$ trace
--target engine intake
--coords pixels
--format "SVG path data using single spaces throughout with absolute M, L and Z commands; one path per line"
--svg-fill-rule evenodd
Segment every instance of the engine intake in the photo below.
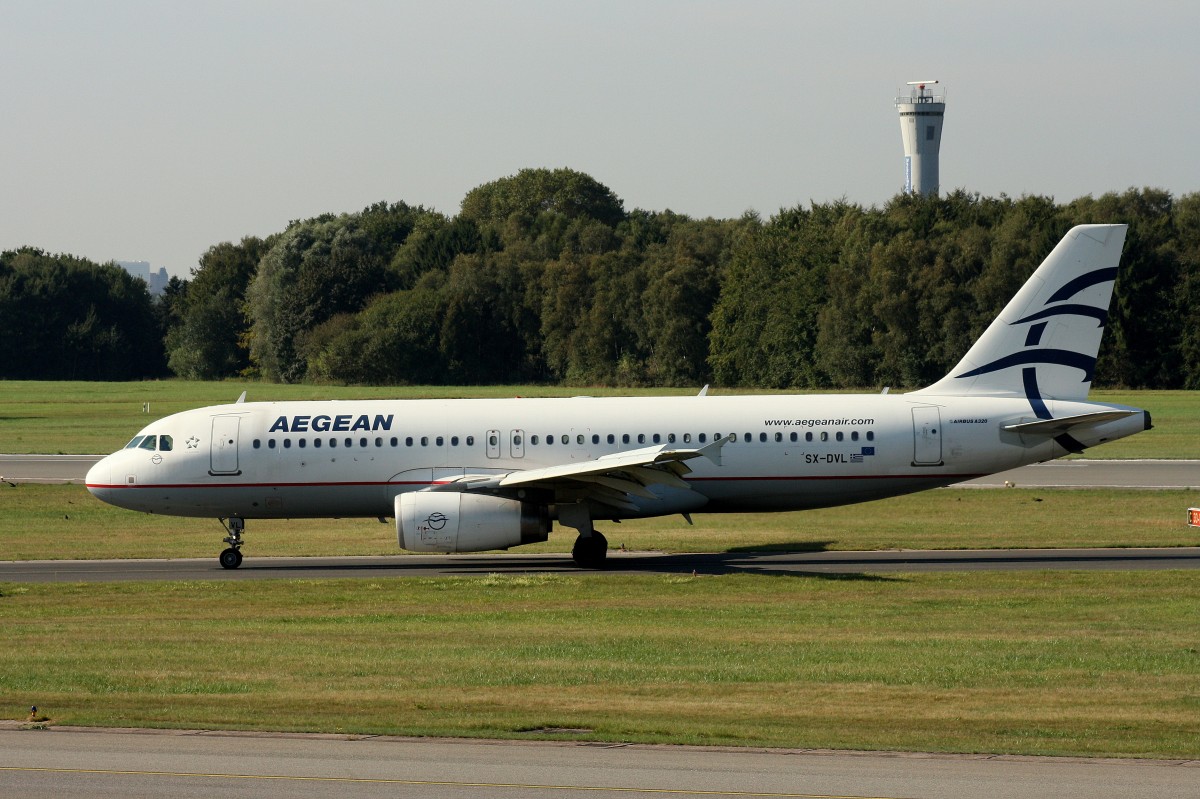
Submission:
M 547 540 L 551 525 L 547 508 L 535 503 L 461 492 L 410 492 L 396 495 L 394 504 L 399 546 L 407 551 L 450 553 L 505 549 L 514 546 Z

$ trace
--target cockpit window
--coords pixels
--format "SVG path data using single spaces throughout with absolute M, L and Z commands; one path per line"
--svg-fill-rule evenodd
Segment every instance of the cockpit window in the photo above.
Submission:
M 153 451 L 156 447 L 157 437 L 152 435 L 150 436 L 146 436 L 139 446 L 138 448 Z
M 159 438 L 159 443 L 158 447 L 159 451 L 171 451 L 173 446 L 173 440 L 171 436 L 167 435 L 161 435 Z
M 127 444 L 125 448 L 128 449 L 137 448 L 139 444 L 144 440 L 144 436 L 136 436 Z

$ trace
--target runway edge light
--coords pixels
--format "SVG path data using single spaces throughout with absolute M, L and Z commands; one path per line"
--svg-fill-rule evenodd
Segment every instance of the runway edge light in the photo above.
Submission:
M 1193 508 L 1188 508 L 1188 525 L 1192 527 L 1200 527 L 1200 508 Z

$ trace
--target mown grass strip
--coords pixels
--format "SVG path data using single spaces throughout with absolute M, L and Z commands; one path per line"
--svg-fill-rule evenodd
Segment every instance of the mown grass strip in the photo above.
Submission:
M 595 387 L 519 386 L 466 386 L 356 387 L 272 384 L 249 381 L 162 381 L 115 383 L 35 381 L 0 381 L 0 452 L 12 454 L 93 454 L 114 452 L 151 421 L 173 413 L 210 405 L 233 402 L 244 389 L 250 401 L 341 399 L 488 398 L 524 396 L 651 396 L 696 394 L 697 387 L 642 389 Z M 1090 396 L 1096 400 L 1151 409 L 1156 429 L 1087 451 L 1088 458 L 1200 458 L 1200 392 L 1174 391 L 1093 391 Z M 783 393 L 743 389 L 716 389 L 713 393 Z M 148 402 L 149 413 L 142 412 Z
M 1186 546 L 1200 542 L 1197 531 L 1185 525 L 1185 510 L 1197 500 L 1192 491 L 1080 490 L 1014 490 L 943 489 L 846 507 L 778 514 L 696 515 L 692 526 L 678 516 L 599 525 L 614 548 L 679 552 L 716 552 L 746 550 L 818 551 L 823 550 Z M 216 557 L 224 534 L 217 520 L 164 517 L 127 511 L 100 503 L 81 486 L 20 485 L 15 488 L 0 484 L 0 560 L 160 557 Z M 362 519 L 307 519 L 247 522 L 245 556 L 364 555 L 399 555 L 394 524 Z M 547 543 L 521 547 L 520 552 L 570 552 L 576 532 L 557 526 Z
M 1193 622 L 1200 586 L 1191 572 L 1022 572 L 961 574 L 698 577 L 610 574 L 336 581 L 201 582 L 86 585 L 0 585 L 0 703 L 14 719 L 34 703 L 60 724 L 300 730 L 423 735 L 571 737 L 611 741 L 1191 758 L 1200 756 L 1200 631 Z

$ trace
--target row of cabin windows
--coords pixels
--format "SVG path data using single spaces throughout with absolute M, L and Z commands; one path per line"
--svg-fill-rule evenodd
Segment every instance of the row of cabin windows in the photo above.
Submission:
M 662 434 L 626 434 L 620 436 L 621 443 L 656 444 L 680 442 L 686 444 L 692 443 L 692 434 L 685 433 L 677 437 L 676 433 Z M 442 436 L 433 437 L 423 436 L 418 439 L 407 437 L 402 440 L 405 447 L 422 446 L 444 446 L 447 440 Z M 533 433 L 529 438 L 530 445 L 554 445 L 557 441 L 564 445 L 570 444 L 570 435 L 547 435 L 543 437 Z M 373 439 L 362 437 L 357 440 L 357 446 L 383 448 L 386 440 L 379 436 Z M 774 432 L 773 440 L 778 443 L 788 442 L 795 443 L 801 441 L 799 433 L 793 431 L 786 436 L 781 432 Z M 804 434 L 804 442 L 830 441 L 830 434 L 827 430 L 815 434 L 809 431 Z M 836 431 L 833 435 L 833 440 L 840 442 L 848 439 L 844 431 Z M 386 443 L 391 447 L 400 447 L 401 438 L 392 436 Z M 709 440 L 707 434 L 700 433 L 695 436 L 696 443 L 705 444 Z M 849 431 L 848 440 L 856 442 L 860 440 L 860 431 Z M 294 440 L 297 448 L 307 448 L 309 441 L 305 438 Z M 348 437 L 342 440 L 347 449 L 356 445 L 355 438 Z M 339 439 L 332 437 L 326 441 L 329 448 L 339 447 Z M 767 432 L 762 432 L 757 435 L 760 442 L 765 443 L 771 440 Z M 293 448 L 293 439 L 284 438 L 281 445 L 285 449 Z M 605 439 L 608 444 L 617 444 L 617 435 L 609 433 Z M 450 436 L 449 445 L 456 448 L 460 443 L 459 436 Z M 321 448 L 325 439 L 313 438 L 312 443 L 313 448 Z M 266 441 L 267 449 L 275 449 L 277 445 L 276 439 L 271 438 Z M 874 431 L 866 431 L 863 435 L 866 441 L 874 441 Z M 498 436 L 492 435 L 489 439 L 489 446 L 499 446 Z M 755 436 L 748 432 L 743 435 L 743 442 L 751 443 Z M 582 433 L 575 436 L 576 444 L 583 445 L 586 439 Z M 465 436 L 465 446 L 474 446 L 474 436 Z M 600 445 L 600 434 L 592 434 L 591 439 L 592 444 Z M 263 443 L 261 439 L 254 439 L 253 449 L 260 449 Z M 521 445 L 521 436 L 514 435 L 513 444 Z M 713 434 L 712 441 L 722 439 L 723 434 Z M 166 449 L 170 448 L 169 437 L 163 436 L 168 441 Z M 130 447 L 137 445 L 132 441 Z
M 347 436 L 343 441 L 344 447 L 349 448 L 356 446 L 363 448 L 371 447 L 382 448 L 386 445 L 395 448 L 401 446 L 401 438 L 395 437 L 386 440 L 380 436 L 373 439 L 362 437 L 356 440 Z M 408 447 L 418 446 L 429 447 L 432 439 L 434 446 L 441 447 L 445 445 L 446 439 L 442 436 L 433 437 L 423 436 L 418 439 L 413 437 L 403 438 L 403 446 Z M 312 448 L 323 448 L 326 440 L 315 437 L 312 441 Z M 308 448 L 308 438 L 295 439 L 295 447 Z M 340 439 L 331 437 L 327 441 L 328 448 L 338 448 Z M 275 438 L 266 439 L 266 448 L 275 450 L 277 443 Z M 289 449 L 293 447 L 293 439 L 285 438 L 282 441 L 282 448 Z M 455 447 L 460 446 L 460 438 L 452 435 L 449 439 L 450 446 Z M 474 436 L 465 436 L 465 446 L 474 446 Z M 263 445 L 262 439 L 255 439 L 252 445 L 254 449 L 260 449 Z
M 692 442 L 692 434 L 684 433 L 677 439 L 676 434 L 638 434 L 634 437 L 627 433 L 621 435 L 621 444 L 637 443 L 642 444 L 651 443 L 656 444 L 667 443 L 675 443 L 679 441 L 686 444 Z M 773 441 L 781 443 L 785 441 L 795 443 L 801 440 L 798 432 L 792 432 L 785 437 L 784 433 L 776 432 L 773 437 Z M 810 431 L 804 434 L 804 441 L 811 442 L 815 440 L 826 441 L 830 440 L 829 431 L 822 431 L 815 435 Z M 848 441 L 860 441 L 859 431 L 849 431 Z M 847 434 L 838 430 L 834 435 L 834 440 L 839 441 L 847 440 Z M 700 432 L 696 437 L 696 442 L 702 444 L 707 443 L 708 435 Z M 758 441 L 765 443 L 771 440 L 767 432 L 762 432 L 758 434 Z M 553 445 L 556 440 L 555 435 L 548 435 L 543 438 L 545 445 Z M 539 436 L 535 434 L 528 439 L 531 445 L 539 445 Z M 607 444 L 616 444 L 616 435 L 607 434 L 606 438 Z M 744 442 L 751 443 L 754 439 L 753 434 L 748 432 L 743 435 Z M 874 431 L 866 431 L 865 440 L 874 441 Z M 576 435 L 576 443 L 582 445 L 585 441 L 585 435 Z M 559 440 L 564 444 L 570 444 L 570 436 L 562 435 Z M 600 444 L 600 436 L 594 433 L 591 438 L 593 444 Z M 713 441 L 720 440 L 724 435 L 717 433 L 712 436 Z M 494 447 L 498 442 L 493 435 L 491 443 Z M 513 442 L 520 445 L 520 439 L 518 435 Z

